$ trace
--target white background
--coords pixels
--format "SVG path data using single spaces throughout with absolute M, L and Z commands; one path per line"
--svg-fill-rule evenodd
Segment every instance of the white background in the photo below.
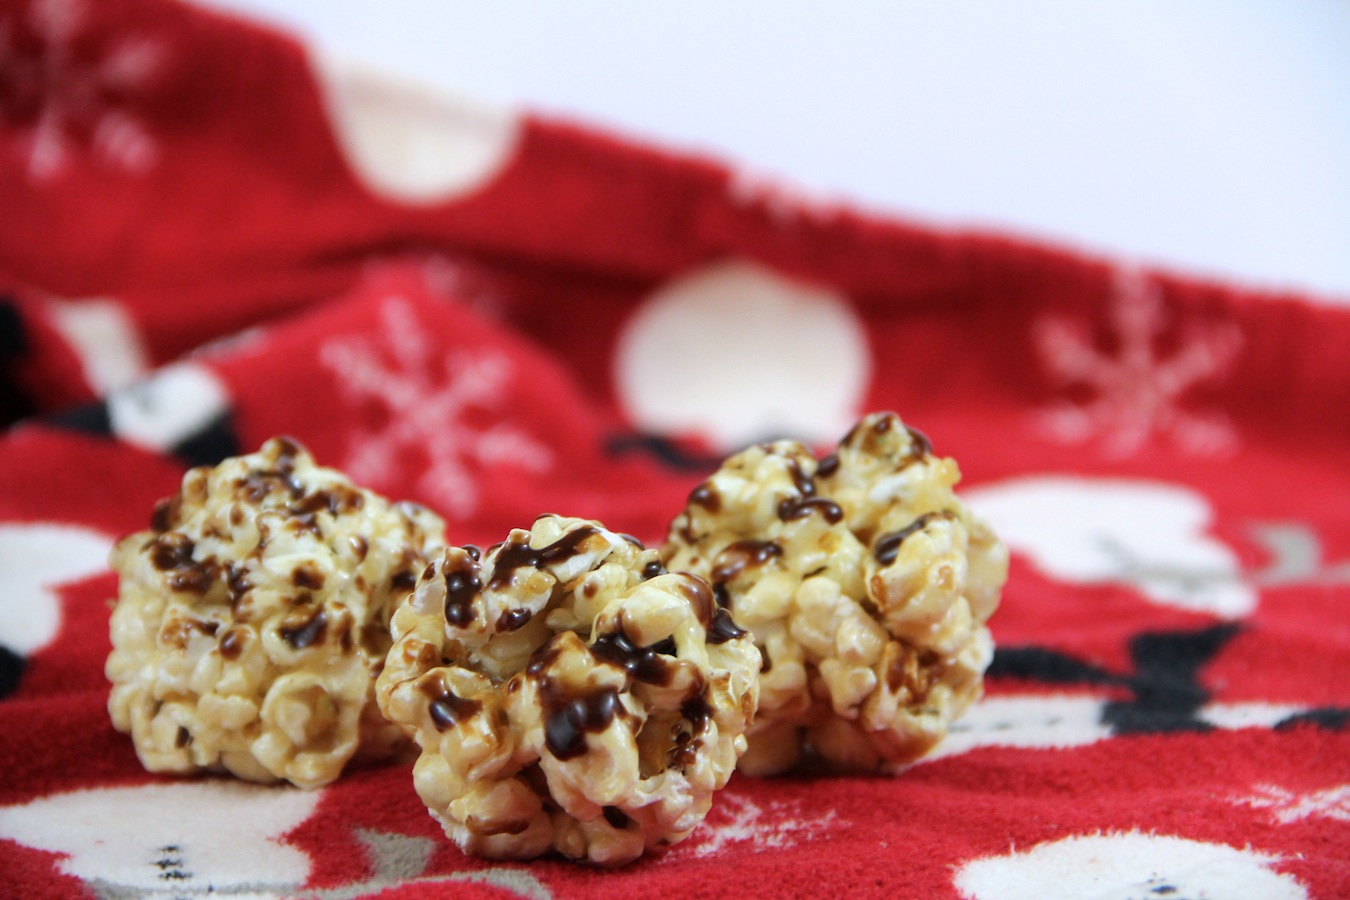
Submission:
M 1329 301 L 1350 304 L 1350 1 L 1142 0 L 1099 2 L 1080 0 L 837 2 L 694 0 L 667 2 L 481 0 L 477 3 L 349 0 L 209 0 L 209 4 L 271 19 L 320 47 L 418 81 L 490 102 L 571 118 L 677 149 L 712 154 L 826 197 L 939 226 L 992 228 L 1255 287 L 1313 290 Z

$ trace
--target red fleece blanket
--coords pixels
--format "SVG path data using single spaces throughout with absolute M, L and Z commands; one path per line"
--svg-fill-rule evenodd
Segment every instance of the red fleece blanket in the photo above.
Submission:
M 1223 286 L 989 235 L 945 233 L 812 202 L 718 163 L 667 153 L 545 118 L 484 110 L 359 71 L 261 27 L 163 0 L 3 0 L 0 12 L 0 542 L 0 888 L 2 896 L 794 896 L 822 892 L 849 897 L 1337 897 L 1350 895 L 1350 414 L 1350 309 Z M 619 871 L 598 871 L 555 859 L 503 865 L 462 856 L 424 810 L 405 766 L 360 767 L 319 791 L 147 774 L 106 714 L 110 543 L 140 527 L 189 465 L 213 462 L 286 432 L 367 487 L 441 511 L 455 542 L 495 542 L 544 511 L 587 517 L 656 542 L 688 493 L 731 448 L 782 435 L 826 446 L 867 409 L 894 409 L 964 468 L 963 494 L 1014 551 L 984 698 L 931 757 L 896 777 L 735 778 L 688 841 Z

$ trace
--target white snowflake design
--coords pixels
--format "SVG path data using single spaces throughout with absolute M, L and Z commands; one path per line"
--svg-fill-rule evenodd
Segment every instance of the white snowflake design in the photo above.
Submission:
M 1119 271 L 1110 316 L 1116 342 L 1114 354 L 1100 350 L 1085 324 L 1057 316 L 1041 320 L 1034 329 L 1033 339 L 1050 374 L 1064 386 L 1083 385 L 1095 394 L 1094 399 L 1080 405 L 1067 404 L 1041 413 L 1040 423 L 1052 438 L 1068 443 L 1098 441 L 1105 454 L 1118 459 L 1132 455 L 1154 438 L 1168 438 L 1185 451 L 1201 455 L 1222 455 L 1235 449 L 1238 439 L 1230 423 L 1222 415 L 1190 413 L 1179 406 L 1180 399 L 1196 385 L 1226 374 L 1242 343 L 1240 332 L 1233 324 L 1184 328 L 1173 354 L 1163 359 L 1155 344 L 1169 326 L 1161 291 L 1144 273 L 1134 270 Z
M 803 814 L 796 802 L 772 801 L 762 805 L 746 797 L 734 796 L 719 797 L 713 812 L 682 847 L 684 851 L 666 855 L 664 859 L 692 857 L 698 859 L 720 854 L 729 847 L 752 853 L 791 848 L 812 839 L 819 833 L 833 826 L 837 818 L 833 809 L 817 815 Z
M 1297 793 L 1275 785 L 1255 785 L 1253 795 L 1233 799 L 1235 804 L 1270 810 L 1274 821 L 1280 824 L 1288 824 L 1313 817 L 1323 818 L 1350 823 L 1350 783 L 1306 793 Z
M 513 377 L 512 363 L 500 352 L 462 351 L 439 357 L 409 301 L 394 296 L 381 307 L 382 329 L 380 335 L 334 338 L 320 347 L 319 360 L 338 376 L 337 382 L 355 402 L 374 402 L 386 408 L 389 420 L 377 431 L 364 430 L 356 435 L 345 468 L 355 480 L 380 488 L 400 480 L 402 459 L 409 451 L 426 456 L 426 467 L 416 482 L 419 490 L 453 520 L 471 517 L 479 508 L 480 494 L 472 467 L 480 465 L 507 466 L 533 473 L 547 472 L 554 464 L 551 451 L 525 431 L 501 420 L 480 426 L 470 419 L 494 418 L 494 408 Z
M 425 259 L 420 268 L 425 285 L 430 292 L 449 301 L 462 304 L 482 315 L 492 318 L 503 319 L 507 312 L 505 300 L 489 271 L 468 259 L 434 254 Z
M 144 89 L 162 66 L 165 51 L 161 43 L 141 36 L 124 37 L 106 44 L 98 54 L 90 55 L 84 33 L 89 0 L 33 0 L 22 29 L 18 15 L 0 21 L 0 120 L 15 130 L 14 140 L 31 183 L 47 183 L 62 175 L 84 149 L 98 162 L 137 175 L 149 171 L 158 159 L 158 146 L 139 119 L 127 110 L 128 99 Z

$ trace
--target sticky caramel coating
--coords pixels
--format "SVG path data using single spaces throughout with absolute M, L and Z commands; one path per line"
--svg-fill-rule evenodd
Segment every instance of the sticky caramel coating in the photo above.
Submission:
M 725 785 L 746 745 L 745 730 L 755 710 L 760 655 L 749 636 L 714 604 L 706 582 L 686 574 L 666 574 L 655 552 L 590 521 L 549 515 L 483 553 L 474 547 L 450 547 L 422 573 L 415 592 L 396 609 L 391 623 L 395 640 L 376 688 L 380 706 L 422 749 L 414 770 L 414 787 L 449 837 L 468 853 L 495 858 L 526 859 L 554 850 L 570 858 L 607 866 L 631 862 L 649 848 L 682 840 L 706 815 L 714 792 Z
M 791 769 L 812 756 L 835 769 L 892 772 L 920 757 L 944 737 L 950 724 L 981 695 L 983 673 L 993 654 L 986 622 L 995 610 L 1007 572 L 1007 550 L 952 491 L 960 473 L 954 460 L 935 456 L 927 439 L 891 413 L 875 413 L 858 422 L 832 455 L 819 460 L 799 442 L 784 441 L 752 447 L 728 459 L 717 473 L 692 491 L 686 509 L 674 520 L 661 554 L 669 570 L 691 572 L 710 581 L 716 600 L 753 634 L 764 655 L 759 709 L 740 768 L 749 774 L 771 774 Z
M 400 732 L 383 720 L 374 701 L 374 680 L 390 645 L 388 622 L 394 601 L 410 592 L 432 552 L 444 545 L 442 520 L 415 504 L 395 504 L 351 484 L 339 471 L 317 467 L 306 450 L 288 438 L 272 438 L 256 453 L 189 470 L 177 495 L 157 505 L 150 530 L 129 535 L 116 545 L 109 560 L 121 579 L 111 621 L 112 650 L 104 669 L 113 686 L 108 706 L 115 728 L 131 734 L 142 765 L 156 772 L 226 771 L 255 782 L 286 780 L 308 789 L 332 782 L 352 756 L 385 757 L 405 743 Z

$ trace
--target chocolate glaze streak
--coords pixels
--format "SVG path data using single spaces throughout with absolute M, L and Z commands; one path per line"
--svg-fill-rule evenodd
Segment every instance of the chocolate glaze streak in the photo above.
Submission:
M 718 467 L 721 462 L 721 457 L 691 452 L 673 441 L 658 436 L 635 433 L 625 433 L 611 436 L 605 440 L 605 453 L 614 457 L 638 453 L 652 456 L 670 469 L 686 472 L 704 472 Z
M 167 571 L 195 564 L 192 555 L 195 548 L 194 542 L 183 534 L 175 532 L 162 535 L 151 542 L 151 561 L 155 568 L 161 571 Z
M 213 558 L 198 562 L 193 559 L 195 543 L 180 532 L 166 532 L 153 539 L 148 546 L 152 565 L 157 569 L 168 573 L 168 585 L 174 591 L 194 593 L 200 595 L 206 594 L 215 581 L 219 567 Z
M 622 830 L 626 828 L 631 820 L 619 807 L 610 805 L 602 807 L 602 813 L 607 823 L 613 828 Z
M 534 678 L 542 678 L 550 665 L 557 660 L 560 651 L 555 637 L 536 649 L 532 654 L 525 670 L 525 674 Z
M 303 649 L 323 640 L 327 629 L 327 617 L 322 608 L 316 608 L 313 614 L 306 620 L 292 624 L 283 623 L 278 629 L 278 635 L 292 647 L 297 650 Z
M 537 568 L 562 562 L 580 553 L 582 544 L 590 537 L 599 533 L 593 526 L 583 526 L 569 532 L 552 544 L 537 550 L 529 546 L 528 541 L 509 541 L 501 545 L 497 553 L 493 575 L 487 584 L 489 589 L 497 590 L 509 585 L 517 569 L 525 567 Z
M 229 563 L 225 571 L 225 581 L 233 604 L 239 600 L 254 587 L 248 578 L 248 573 L 242 564 L 235 563 Z
M 315 513 L 326 510 L 331 515 L 335 516 L 345 513 L 358 511 L 364 507 L 364 496 L 357 490 L 343 486 L 336 486 L 318 490 L 295 501 L 288 509 L 297 514 Z
M 718 513 L 721 509 L 722 504 L 720 495 L 710 482 L 705 481 L 693 489 L 688 497 L 688 504 L 698 506 L 713 514 Z
M 456 696 L 441 679 L 423 681 L 418 688 L 429 701 L 428 712 L 437 730 L 443 732 L 453 728 L 462 721 L 473 716 L 481 710 L 482 704 L 478 701 Z
M 351 549 L 358 562 L 364 561 L 369 552 L 369 543 L 362 535 L 353 535 L 348 538 Z
M 151 515 L 151 530 L 162 533 L 168 531 L 178 524 L 182 501 L 181 494 L 176 494 L 172 497 L 163 499 L 156 502 Z
M 700 684 L 698 690 L 690 694 L 681 705 L 680 714 L 690 725 L 690 732 L 681 731 L 675 738 L 675 746 L 669 751 L 671 764 L 681 769 L 696 764 L 698 751 L 703 745 L 701 738 L 707 731 L 712 718 L 712 710 L 707 701 L 706 694 L 706 686 Z
M 933 453 L 933 445 L 924 433 L 912 427 L 904 426 L 912 445 L 911 451 L 902 462 L 902 467 L 927 457 Z M 879 438 L 892 430 L 900 421 L 899 416 L 892 412 L 883 414 L 874 421 L 871 427 L 873 439 Z M 869 436 L 859 433 L 861 422 L 846 434 L 840 445 L 855 445 L 861 440 L 865 446 L 869 441 Z M 833 474 L 838 466 L 837 457 L 827 457 L 818 468 L 817 474 L 822 477 Z M 828 471 L 821 471 L 826 468 L 828 462 Z
M 798 493 L 805 498 L 814 496 L 816 491 L 813 477 L 807 474 L 802 468 L 798 460 L 792 457 L 786 457 L 789 474 Z
M 282 461 L 288 458 L 282 457 L 275 469 L 268 470 L 258 469 L 252 470 L 247 477 L 237 483 L 236 489 L 250 505 L 260 505 L 268 495 L 279 489 L 285 491 L 292 502 L 298 501 L 304 496 L 305 488 L 293 474 L 294 460 L 290 459 L 290 465 L 282 465 Z
M 533 615 L 532 610 L 519 608 L 504 612 L 499 618 L 496 627 L 497 632 L 510 632 L 520 629 L 530 621 Z
M 930 439 L 922 432 L 912 427 L 907 426 L 906 429 L 914 446 L 914 456 L 920 458 L 932 455 L 933 451 L 933 446 Z
M 638 647 L 627 634 L 621 630 L 597 639 L 589 648 L 592 655 L 598 660 L 621 668 L 630 676 L 642 682 L 667 687 L 673 679 L 676 668 L 675 660 L 676 646 L 671 638 L 647 647 Z
M 710 574 L 713 583 L 722 583 L 732 580 L 748 567 L 764 565 L 771 559 L 782 556 L 783 550 L 776 542 L 747 539 L 730 544 L 718 554 Z
M 901 545 L 906 539 L 924 528 L 935 519 L 953 520 L 954 516 L 950 511 L 943 510 L 922 514 L 902 530 L 882 535 L 876 542 L 873 549 L 874 559 L 883 566 L 889 566 L 895 562 Z
M 689 601 L 698 621 L 706 627 L 710 624 L 715 608 L 713 592 L 704 580 L 691 576 L 687 576 L 681 580 L 678 586 L 680 590 Z
M 306 562 L 292 569 L 291 583 L 297 587 L 315 591 L 321 590 L 325 583 L 325 577 L 322 571 L 312 562 Z
M 220 655 L 226 660 L 236 660 L 243 651 L 243 644 L 246 639 L 246 632 L 241 629 L 233 628 L 225 633 L 218 643 Z
M 462 560 L 463 564 L 454 569 L 447 565 L 443 570 L 447 593 L 444 606 L 444 617 L 448 623 L 457 627 L 464 627 L 474 619 L 473 602 L 483 587 L 480 577 L 479 565 L 470 558 Z
M 558 695 L 552 684 L 545 684 L 540 692 L 544 696 L 546 709 L 545 730 L 545 744 L 550 753 L 559 760 L 573 759 L 586 752 L 586 732 L 597 733 L 609 727 L 615 717 L 623 713 L 623 707 L 617 692 L 612 688 L 604 688 L 584 696 L 567 698 Z
M 714 613 L 712 621 L 707 630 L 706 641 L 710 644 L 721 644 L 748 634 L 732 620 L 729 610 L 723 606 L 719 606 Z
M 712 719 L 712 710 L 707 701 L 704 689 L 685 700 L 681 707 L 681 715 L 689 722 L 696 737 L 706 732 L 709 723 Z
M 842 521 L 844 515 L 842 509 L 835 501 L 821 497 L 809 497 L 801 499 L 786 498 L 780 503 L 777 509 L 777 515 L 781 521 L 789 521 L 805 518 L 814 512 L 819 512 L 829 524 L 836 524 Z

